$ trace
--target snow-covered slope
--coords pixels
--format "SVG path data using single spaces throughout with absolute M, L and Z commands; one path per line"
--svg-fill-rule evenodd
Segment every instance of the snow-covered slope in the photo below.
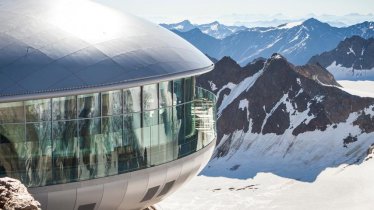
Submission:
M 310 59 L 309 63 L 318 63 L 329 70 L 338 80 L 374 80 L 374 38 L 366 39 L 356 36 L 352 37 L 348 38 L 341 42 L 339 44 L 336 48 L 330 51 L 314 56 Z
M 342 85 L 342 89 L 347 92 L 353 95 L 357 95 L 363 97 L 369 97 L 374 98 L 374 81 L 353 81 L 345 80 L 341 80 L 337 82 Z
M 221 176 L 244 179 L 250 178 L 261 172 L 270 172 L 280 176 L 309 182 L 315 180 L 318 175 L 328 167 L 362 162 L 370 145 L 374 144 L 374 99 L 351 95 L 341 90 L 334 78 L 323 67 L 316 65 L 308 65 L 300 67 L 296 67 L 286 61 L 284 57 L 276 53 L 267 60 L 257 60 L 242 68 L 231 59 L 227 57 L 216 63 L 216 69 L 198 78 L 198 84 L 215 92 L 218 98 L 218 143 L 214 156 L 202 174 L 209 176 Z
M 200 210 L 213 209 L 217 210 L 234 209 L 247 209 L 258 210 L 262 209 L 289 210 L 329 210 L 333 209 L 346 210 L 371 210 L 374 205 L 374 200 L 372 196 L 374 193 L 374 160 L 371 159 L 359 165 L 344 165 L 334 168 L 328 168 L 321 173 L 313 183 L 304 182 L 277 176 L 273 174 L 264 172 L 258 173 L 255 177 L 247 179 L 235 179 L 224 177 L 218 177 L 198 176 L 176 193 L 169 197 L 158 205 L 158 209 L 163 210 L 172 210 L 176 209 L 183 210 Z
M 203 52 L 208 54 L 213 57 L 220 59 L 225 56 L 230 56 L 241 65 L 245 65 L 257 57 L 269 57 L 272 53 L 277 52 L 282 54 L 290 61 L 296 64 L 304 64 L 314 55 L 334 49 L 338 43 L 346 38 L 354 35 L 358 35 L 365 38 L 369 38 L 374 36 L 374 22 L 366 22 L 347 27 L 338 28 L 319 21 L 312 18 L 302 22 L 283 24 L 277 27 L 262 27 L 250 28 L 236 32 L 222 39 L 217 39 L 215 46 L 215 50 L 211 51 L 210 46 L 195 44 L 201 42 L 199 38 L 202 36 L 196 33 L 192 34 L 187 32 L 183 32 L 177 33 L 197 47 Z

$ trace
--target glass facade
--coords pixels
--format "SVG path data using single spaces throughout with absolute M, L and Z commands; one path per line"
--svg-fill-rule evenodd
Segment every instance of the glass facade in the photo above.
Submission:
M 119 174 L 154 166 L 172 161 L 198 151 L 213 141 L 216 136 L 215 125 L 215 96 L 208 91 L 195 87 L 195 81 L 192 77 L 172 81 L 168 81 L 128 89 L 81 95 L 55 98 L 6 103 L 0 103 L 0 176 L 7 176 L 19 179 L 27 186 L 34 187 L 65 183 L 97 178 Z

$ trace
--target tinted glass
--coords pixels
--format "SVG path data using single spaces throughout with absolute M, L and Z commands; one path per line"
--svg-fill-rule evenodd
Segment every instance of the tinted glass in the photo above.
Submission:
M 118 115 L 122 114 L 122 91 L 118 90 L 116 91 L 111 91 L 102 93 L 102 115 L 105 116 Z
M 13 102 L 11 103 L 0 103 L 0 123 L 12 123 L 23 122 L 25 121 L 24 108 L 24 103 L 22 102 Z
M 165 81 L 167 82 L 163 82 L 159 83 L 159 107 L 161 108 L 165 107 L 172 106 L 173 102 L 172 99 L 173 93 L 173 89 L 172 91 L 173 86 L 171 85 L 173 85 L 172 81 Z
M 94 93 L 96 94 L 80 95 L 78 97 L 78 114 L 79 118 L 88 118 L 97 117 L 101 115 L 100 94 L 98 93 Z
M 76 96 L 70 96 L 66 97 L 54 98 L 52 100 L 52 112 L 53 120 L 61 120 L 76 119 L 77 117 L 77 105 Z
M 141 110 L 141 88 L 139 87 L 136 87 L 132 88 L 123 90 L 123 94 L 124 112 L 127 113 L 140 112 Z
M 49 99 L 44 99 L 40 100 L 34 100 L 26 101 L 25 103 L 26 117 L 26 121 L 28 122 L 32 122 L 47 121 L 51 119 L 51 100 Z

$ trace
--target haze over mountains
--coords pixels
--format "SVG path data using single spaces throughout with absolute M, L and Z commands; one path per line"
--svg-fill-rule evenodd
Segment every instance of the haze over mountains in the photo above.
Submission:
M 302 22 L 296 22 L 285 24 L 275 27 L 236 28 L 232 29 L 219 23 L 219 27 L 212 27 L 215 23 L 210 24 L 210 30 L 202 30 L 202 26 L 189 24 L 186 20 L 182 29 L 183 24 L 169 25 L 162 25 L 170 29 L 194 45 L 203 52 L 214 58 L 220 59 L 225 56 L 230 56 L 242 66 L 259 57 L 269 57 L 275 52 L 279 53 L 286 57 L 291 62 L 297 64 L 305 64 L 313 56 L 333 49 L 337 46 L 339 42 L 351 36 L 358 35 L 364 38 L 369 38 L 374 36 L 374 22 L 365 22 L 351 26 L 338 28 L 322 22 L 316 19 L 312 18 Z M 223 32 L 220 31 L 221 27 Z

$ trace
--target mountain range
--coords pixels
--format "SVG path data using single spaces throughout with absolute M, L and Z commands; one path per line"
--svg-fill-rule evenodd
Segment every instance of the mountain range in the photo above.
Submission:
M 245 30 L 249 28 L 242 26 L 229 26 L 222 24 L 217 21 L 205 24 L 192 24 L 189 20 L 185 20 L 183 21 L 178 23 L 172 24 L 159 24 L 162 26 L 170 30 L 176 30 L 182 32 L 186 32 L 196 28 L 200 30 L 201 32 L 217 39 L 222 39 L 235 33 L 239 31 Z
M 330 51 L 312 57 L 308 62 L 312 64 L 318 63 L 329 70 L 333 74 L 336 79 L 341 80 L 374 80 L 374 38 L 365 39 L 359 36 L 355 36 L 348 38 L 338 44 L 336 48 Z
M 304 181 L 314 181 L 319 173 L 328 167 L 334 167 L 344 163 L 348 164 L 361 163 L 366 156 L 368 148 L 374 143 L 374 99 L 361 97 L 349 94 L 340 89 L 339 84 L 329 72 L 319 64 L 309 64 L 301 66 L 295 66 L 284 57 L 279 54 L 273 54 L 269 59 L 257 59 L 242 67 L 229 57 L 225 57 L 218 61 L 214 70 L 197 78 L 197 84 L 214 92 L 218 98 L 217 106 L 218 118 L 217 122 L 218 144 L 213 158 L 202 174 L 208 176 L 221 176 L 245 179 L 253 177 L 260 172 L 269 172 L 281 176 Z
M 214 36 L 211 31 L 207 30 L 200 26 L 186 24 L 190 22 L 185 21 L 183 27 L 179 24 L 175 25 L 162 25 L 170 29 L 194 45 L 203 52 L 214 58 L 220 59 L 225 56 L 229 56 L 235 60 L 242 66 L 244 66 L 254 59 L 260 57 L 270 57 L 274 52 L 282 54 L 291 62 L 299 65 L 307 63 L 312 56 L 334 49 L 340 41 L 352 36 L 357 35 L 367 39 L 374 36 L 374 22 L 366 22 L 346 27 L 334 27 L 326 23 L 321 22 L 315 18 L 311 18 L 302 22 L 296 22 L 284 24 L 274 27 L 261 27 L 233 29 L 228 29 L 227 26 L 222 25 L 212 28 L 225 28 L 221 34 L 216 30 Z M 214 21 L 210 26 L 214 26 Z M 220 37 L 221 39 L 215 38 Z

